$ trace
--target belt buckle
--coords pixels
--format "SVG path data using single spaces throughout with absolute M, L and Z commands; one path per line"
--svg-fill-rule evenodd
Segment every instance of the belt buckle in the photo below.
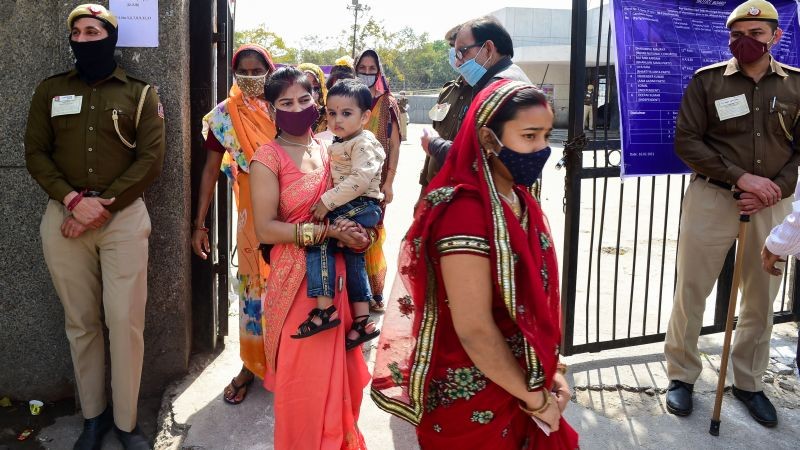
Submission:
M 98 191 L 89 190 L 84 193 L 84 197 L 98 197 L 102 194 L 100 193 L 102 192 Z

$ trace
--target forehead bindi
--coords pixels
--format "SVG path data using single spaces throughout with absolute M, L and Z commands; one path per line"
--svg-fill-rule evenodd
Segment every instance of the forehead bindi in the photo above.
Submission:
M 328 106 L 331 108 L 344 111 L 347 110 L 354 110 L 359 109 L 355 98 L 346 96 L 328 96 Z

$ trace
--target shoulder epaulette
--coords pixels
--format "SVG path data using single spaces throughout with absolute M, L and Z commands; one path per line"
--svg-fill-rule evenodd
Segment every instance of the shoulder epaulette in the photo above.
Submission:
M 57 77 L 64 76 L 68 74 L 73 70 L 71 69 L 64 72 L 58 73 L 53 75 L 46 78 L 45 79 L 45 80 L 49 80 Z
M 717 63 L 716 63 L 702 67 L 698 69 L 694 72 L 694 75 L 697 75 L 702 72 L 712 69 L 722 67 L 724 67 L 728 65 L 729 61 L 722 61 Z
M 147 85 L 151 83 L 149 83 L 141 79 L 127 73 L 125 74 L 128 79 L 138 82 L 144 85 Z
M 800 68 L 798 68 L 782 63 L 778 62 L 778 65 L 784 69 L 787 70 L 798 73 L 800 73 Z

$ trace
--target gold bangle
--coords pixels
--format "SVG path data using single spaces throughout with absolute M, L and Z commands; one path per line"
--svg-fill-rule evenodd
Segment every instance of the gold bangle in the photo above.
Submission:
M 302 223 L 302 241 L 303 247 L 307 247 L 313 245 L 314 241 L 314 223 Z
M 547 394 L 546 390 L 542 389 L 541 391 L 544 396 L 544 404 L 536 410 L 532 410 L 528 409 L 525 403 L 521 400 L 519 400 L 518 405 L 521 410 L 530 416 L 538 416 L 546 410 L 553 402 L 552 395 Z
M 557 372 L 565 376 L 568 371 L 568 365 L 562 362 L 558 362 L 557 365 Z
M 295 243 L 298 247 L 302 247 L 301 236 L 301 232 L 300 230 L 301 224 L 297 223 L 299 224 L 295 224 Z

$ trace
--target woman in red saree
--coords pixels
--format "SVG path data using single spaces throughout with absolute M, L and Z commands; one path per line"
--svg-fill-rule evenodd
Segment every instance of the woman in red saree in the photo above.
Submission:
M 385 215 L 385 207 L 393 200 L 393 184 L 399 159 L 399 151 L 401 139 L 399 121 L 399 108 L 395 97 L 391 94 L 388 83 L 383 74 L 379 56 L 374 50 L 369 49 L 362 52 L 354 62 L 357 77 L 369 87 L 373 97 L 373 106 L 371 112 L 370 119 L 365 128 L 372 132 L 384 148 L 386 156 L 381 175 L 381 190 L 384 195 L 383 209 Z M 373 298 L 370 304 L 372 310 L 379 312 L 384 310 L 384 300 L 383 295 L 387 266 L 385 256 L 383 252 L 383 245 L 386 239 L 386 231 L 382 220 L 375 229 L 376 234 L 375 239 L 365 255 L 368 275 Z
M 422 449 L 577 449 L 578 436 L 560 415 L 571 397 L 558 360 L 560 321 L 557 261 L 545 216 L 526 188 L 537 177 L 550 152 L 547 142 L 554 115 L 543 94 L 531 85 L 502 79 L 483 90 L 473 104 L 441 172 L 433 179 L 417 209 L 415 220 L 403 241 L 399 265 L 401 278 L 408 294 L 388 306 L 373 375 L 372 397 L 381 408 L 416 425 Z M 547 436 L 536 420 L 551 430 Z
M 325 233 L 322 226 L 311 223 L 310 209 L 330 186 L 330 168 L 326 149 L 321 141 L 314 139 L 310 129 L 317 117 L 310 84 L 303 73 L 292 67 L 284 67 L 276 71 L 266 83 L 265 96 L 279 131 L 276 139 L 257 150 L 250 164 L 252 200 L 256 234 L 261 243 L 274 244 L 270 254 L 270 272 L 264 304 L 264 343 L 266 363 L 265 387 L 274 393 L 274 449 L 366 449 L 357 424 L 363 389 L 369 381 L 369 374 L 361 352 L 345 352 L 345 335 L 351 324 L 346 290 L 338 288 L 333 299 L 342 325 L 304 340 L 290 339 L 299 323 L 303 322 L 315 301 L 306 296 L 306 259 L 302 245 L 307 237 L 313 240 Z M 330 228 L 326 234 L 353 248 L 362 248 L 369 242 L 363 230 L 351 228 Z M 344 261 L 340 253 L 336 258 L 336 274 L 344 280 Z

